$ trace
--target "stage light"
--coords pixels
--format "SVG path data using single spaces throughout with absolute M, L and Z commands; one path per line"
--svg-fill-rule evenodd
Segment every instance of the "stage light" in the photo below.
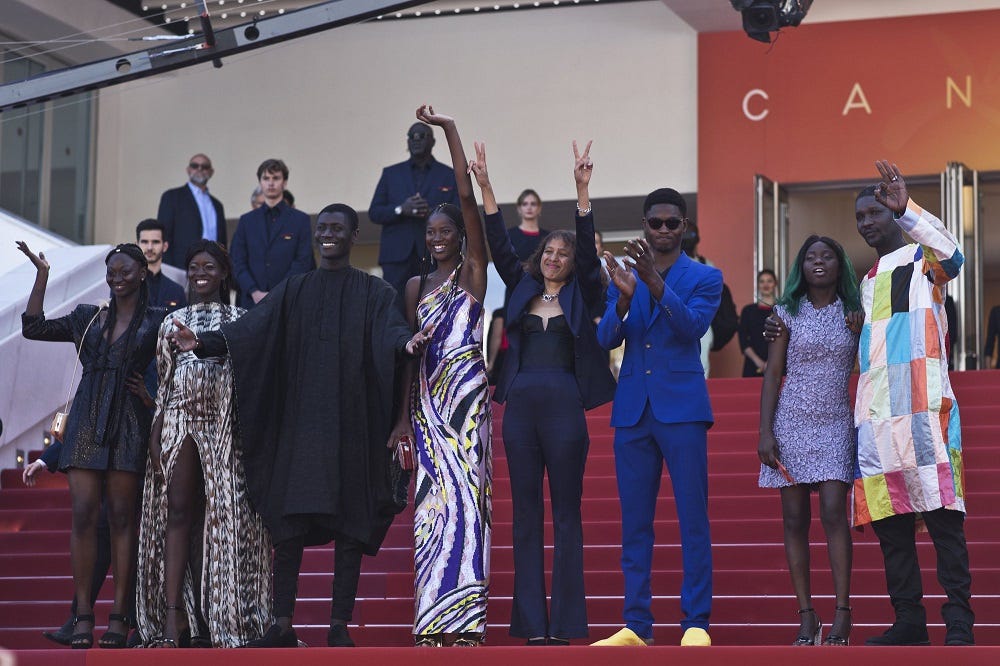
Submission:
M 743 23 L 743 28 L 749 37 L 758 41 L 768 43 L 772 40 L 770 33 L 779 31 L 783 27 L 797 27 L 806 15 L 813 0 L 730 0 L 733 8 L 741 12 Z

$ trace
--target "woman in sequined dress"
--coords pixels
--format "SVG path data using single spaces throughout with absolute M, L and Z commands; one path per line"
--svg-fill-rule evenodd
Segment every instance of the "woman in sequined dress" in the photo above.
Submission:
M 854 476 L 855 440 L 847 387 L 855 360 L 862 319 L 858 281 L 850 260 L 839 243 L 829 238 L 814 235 L 805 240 L 789 273 L 788 282 L 772 316 L 789 332 L 770 342 L 761 395 L 759 454 L 761 464 L 759 486 L 780 489 L 786 554 L 799 609 L 800 627 L 794 645 L 820 645 L 823 627 L 811 601 L 808 532 L 811 520 L 810 491 L 818 490 L 822 526 L 826 533 L 836 599 L 836 612 L 825 645 L 846 645 L 851 631 L 850 582 L 852 547 L 847 511 L 847 493 Z M 782 372 L 788 371 L 782 388 Z
M 68 475 L 72 508 L 71 559 L 77 608 L 71 647 L 88 648 L 93 645 L 94 614 L 89 590 L 96 556 L 96 526 L 103 493 L 106 498 L 112 550 L 112 568 L 115 585 L 114 601 L 107 631 L 99 641 L 103 648 L 124 648 L 126 643 L 130 585 L 135 565 L 136 527 L 136 506 L 145 462 L 152 415 L 142 398 L 148 398 L 141 375 L 153 357 L 157 330 L 164 317 L 165 309 L 148 307 L 147 264 L 142 250 L 132 243 L 119 245 L 106 255 L 106 280 L 113 296 L 108 307 L 80 304 L 70 314 L 54 319 L 46 319 L 42 310 L 50 266 L 42 253 L 35 255 L 24 242 L 18 242 L 18 247 L 36 267 L 36 278 L 22 320 L 22 333 L 27 339 L 73 343 L 78 349 L 82 372 L 69 416 L 58 467 Z

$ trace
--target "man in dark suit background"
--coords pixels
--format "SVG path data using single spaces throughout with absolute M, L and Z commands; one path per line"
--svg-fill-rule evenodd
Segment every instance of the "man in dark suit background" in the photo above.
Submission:
M 188 182 L 183 186 L 165 191 L 161 197 L 157 218 L 165 227 L 164 239 L 169 246 L 164 254 L 164 262 L 185 270 L 183 264 L 188 247 L 196 241 L 203 238 L 216 241 L 224 246 L 229 244 L 224 211 L 222 203 L 208 192 L 207 183 L 214 173 L 211 160 L 203 154 L 196 154 L 190 160 L 187 168 Z
M 382 226 L 378 260 L 383 272 L 383 278 L 402 295 L 407 279 L 420 273 L 420 262 L 425 253 L 425 220 L 438 205 L 445 203 L 459 204 L 453 170 L 435 160 L 431 153 L 435 141 L 431 127 L 423 123 L 413 123 L 407 134 L 407 146 L 411 156 L 409 160 L 384 168 L 368 211 L 371 221 Z
M 267 159 L 258 167 L 257 175 L 265 204 L 241 216 L 230 248 L 236 279 L 240 288 L 239 305 L 249 309 L 266 296 L 268 292 L 288 277 L 312 270 L 315 266 L 312 245 L 311 221 L 308 215 L 289 206 L 282 198 L 290 171 L 281 159 Z

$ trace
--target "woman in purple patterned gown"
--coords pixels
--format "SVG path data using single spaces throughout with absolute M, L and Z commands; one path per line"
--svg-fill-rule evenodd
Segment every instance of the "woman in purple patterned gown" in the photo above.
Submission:
M 489 574 L 492 481 L 490 397 L 482 348 L 487 255 L 484 233 L 455 121 L 423 106 L 416 112 L 420 121 L 443 128 L 452 156 L 461 208 L 444 203 L 428 217 L 425 239 L 436 268 L 410 279 L 405 290 L 406 313 L 411 327 L 429 332 L 431 339 L 425 351 L 404 377 L 403 386 L 413 388 L 401 397 L 401 411 L 389 445 L 407 436 L 415 443 L 416 492 L 414 501 L 415 601 L 414 639 L 417 646 L 481 645 L 485 634 Z

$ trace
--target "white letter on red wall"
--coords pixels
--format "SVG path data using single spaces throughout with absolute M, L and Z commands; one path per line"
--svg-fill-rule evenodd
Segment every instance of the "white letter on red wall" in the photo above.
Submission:
M 851 110 L 860 108 L 865 110 L 867 114 L 871 115 L 872 111 L 860 84 L 856 82 L 853 87 L 848 99 L 842 111 L 842 115 L 846 116 Z
M 966 75 L 966 86 L 965 93 L 960 89 L 951 77 L 947 77 L 946 86 L 946 105 L 948 109 L 952 109 L 952 93 L 953 91 L 966 106 L 971 108 L 972 104 L 971 75 Z
M 742 109 L 745 116 L 752 121 L 759 121 L 765 118 L 769 113 L 769 109 L 765 108 L 760 112 L 755 114 L 750 111 L 749 106 L 750 99 L 753 97 L 760 97 L 767 101 L 769 98 L 766 92 L 760 89 L 752 89 L 744 96 L 742 104 Z

